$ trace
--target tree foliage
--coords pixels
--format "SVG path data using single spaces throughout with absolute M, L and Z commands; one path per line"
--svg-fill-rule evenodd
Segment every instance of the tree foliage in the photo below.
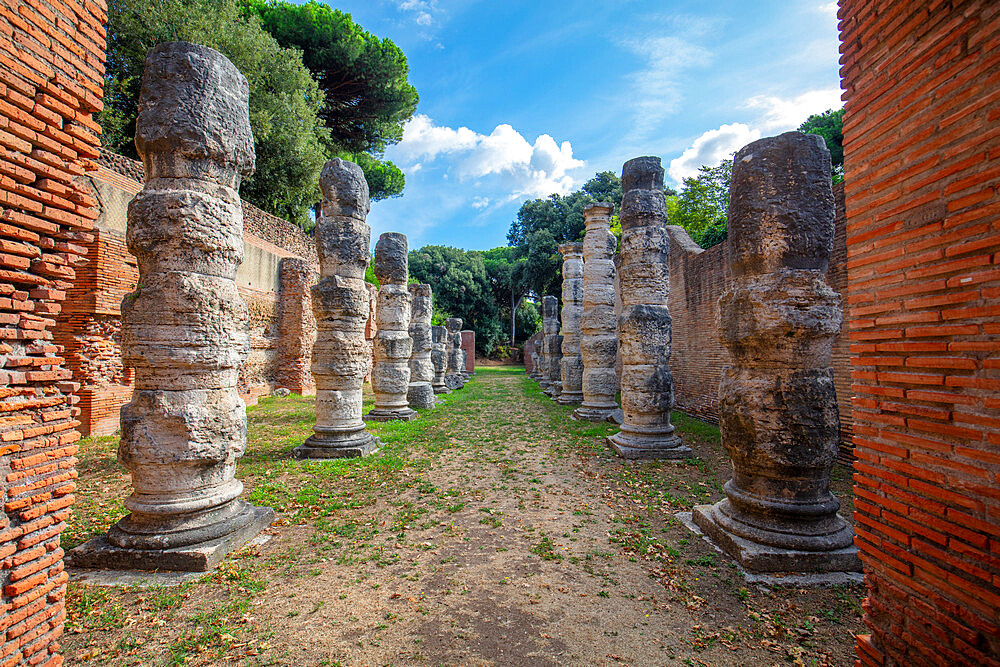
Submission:
M 685 178 L 680 193 L 667 199 L 668 224 L 678 225 L 684 228 L 696 243 L 707 249 L 726 239 L 729 193 L 732 171 L 732 159 L 726 159 L 717 167 L 700 167 L 698 176 Z
M 202 44 L 222 52 L 248 79 L 250 94 L 250 118 L 256 146 L 256 173 L 241 185 L 241 196 L 264 210 L 302 224 L 307 220 L 309 207 L 319 199 L 318 176 L 326 157 L 329 134 L 319 116 L 325 97 L 296 50 L 284 48 L 260 26 L 259 19 L 244 16 L 235 0 L 108 0 L 108 38 L 105 107 L 99 118 L 103 128 L 102 143 L 106 149 L 137 158 L 133 142 L 141 77 L 147 50 L 162 42 L 183 40 Z
M 817 134 L 823 138 L 831 155 L 831 162 L 837 183 L 837 174 L 842 180 L 844 159 L 843 146 L 843 109 L 839 110 L 828 110 L 820 114 L 811 115 L 798 127 L 798 131 L 810 134 Z

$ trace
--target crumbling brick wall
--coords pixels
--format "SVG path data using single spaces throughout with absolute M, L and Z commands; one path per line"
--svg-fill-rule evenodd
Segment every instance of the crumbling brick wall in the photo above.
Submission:
M 3 0 L 0 4 L 0 367 L 0 500 L 5 508 L 0 523 L 0 665 L 61 665 L 58 640 L 63 628 L 66 579 L 59 539 L 73 502 L 77 432 L 70 370 L 64 366 L 61 348 L 52 342 L 54 321 L 93 235 L 94 201 L 81 179 L 97 151 L 99 129 L 91 115 L 101 109 L 101 90 L 105 45 L 105 3 L 101 0 L 79 3 L 72 0 Z
M 865 620 L 872 634 L 858 637 L 858 657 L 861 665 L 1000 664 L 1000 325 L 1000 6 L 992 0 L 933 1 L 841 0 L 842 76 L 846 102 L 844 117 L 849 303 L 854 409 L 856 541 L 864 563 L 868 590 Z
M 675 405 L 677 409 L 714 423 L 718 423 L 718 391 L 723 367 L 730 363 L 729 353 L 719 340 L 719 296 L 730 286 L 728 243 L 722 243 L 703 251 L 680 227 L 671 226 L 669 307 L 672 320 L 672 337 L 670 367 L 674 377 Z M 841 461 L 851 461 L 851 434 L 852 418 L 849 355 L 849 339 L 845 328 L 834 347 L 831 363 L 833 368 L 841 422 Z M 846 239 L 843 183 L 833 186 L 837 207 L 834 248 L 826 278 L 831 287 L 847 300 Z

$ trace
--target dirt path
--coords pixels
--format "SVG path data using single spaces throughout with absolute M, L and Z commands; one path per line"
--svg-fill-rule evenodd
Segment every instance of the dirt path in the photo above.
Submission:
M 726 468 L 712 428 L 690 420 L 684 436 L 700 458 L 684 463 L 624 464 L 605 450 L 601 440 L 613 427 L 570 422 L 569 409 L 546 400 L 527 378 L 508 369 L 483 369 L 472 383 L 416 422 L 378 427 L 386 444 L 377 461 L 332 464 L 292 462 L 283 457 L 307 429 L 309 402 L 262 405 L 268 418 L 252 436 L 244 471 L 251 499 L 277 507 L 285 524 L 271 529 L 272 540 L 235 558 L 220 571 L 179 590 L 73 589 L 68 654 L 110 664 L 153 664 L 440 665 L 651 665 L 850 664 L 854 632 L 859 631 L 856 589 L 808 591 L 749 588 L 731 565 L 676 522 L 671 513 L 721 496 L 717 471 Z M 122 628 L 98 627 L 110 608 L 117 609 Z

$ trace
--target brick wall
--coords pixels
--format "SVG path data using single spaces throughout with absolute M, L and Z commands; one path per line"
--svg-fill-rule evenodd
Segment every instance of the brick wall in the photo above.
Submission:
M 703 251 L 679 226 L 670 226 L 671 244 L 669 256 L 670 278 L 669 308 L 672 320 L 672 340 L 670 366 L 674 376 L 675 405 L 677 409 L 718 424 L 718 391 L 722 368 L 730 363 L 729 354 L 718 338 L 718 298 L 728 288 L 731 281 L 729 270 L 729 248 L 726 242 Z M 845 462 L 851 461 L 851 398 L 849 363 L 849 340 L 845 329 L 833 349 L 832 362 L 840 412 L 842 437 L 840 459 Z M 844 189 L 841 183 L 834 187 L 837 208 L 834 247 L 826 279 L 834 290 L 846 297 L 847 272 L 846 267 L 846 227 L 844 215 Z
M 100 0 L 80 4 L 73 0 L 1 0 L 0 5 L 0 368 L 0 500 L 5 508 L 0 523 L 0 666 L 61 664 L 58 640 L 63 628 L 66 579 L 59 540 L 73 501 L 76 430 L 74 386 L 52 333 L 56 317 L 92 237 L 94 199 L 80 180 L 97 151 L 99 129 L 91 115 L 101 108 L 101 78 L 103 73 L 105 4 Z
M 1000 266 L 1000 3 L 989 0 L 910 0 L 841 0 L 842 75 L 846 104 L 844 123 L 845 147 L 849 307 L 855 426 L 856 538 L 865 566 L 868 593 L 865 621 L 872 633 L 858 638 L 858 660 L 863 665 L 1000 665 Z

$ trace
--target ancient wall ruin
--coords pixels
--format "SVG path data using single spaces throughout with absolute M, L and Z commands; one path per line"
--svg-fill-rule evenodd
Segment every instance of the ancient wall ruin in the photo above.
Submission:
M 92 239 L 81 242 L 88 262 L 80 267 L 55 331 L 56 341 L 65 348 L 66 362 L 79 386 L 81 433 L 103 435 L 117 431 L 120 408 L 132 397 L 132 374 L 122 363 L 120 343 L 121 299 L 135 288 L 138 275 L 135 259 L 125 247 L 126 215 L 129 201 L 141 190 L 144 178 L 141 163 L 102 150 L 96 160 L 96 167 L 81 180 L 97 204 Z M 308 369 L 315 329 L 310 306 L 302 303 L 315 276 L 291 270 L 282 263 L 304 261 L 315 275 L 317 262 L 313 241 L 294 225 L 244 202 L 244 260 L 237 275 L 237 283 L 250 312 L 251 352 L 240 373 L 240 390 L 249 404 L 278 385 L 299 392 L 309 393 L 314 389 Z
M 865 620 L 872 634 L 858 637 L 858 657 L 861 665 L 996 664 L 1000 661 L 1000 404 L 1000 322 L 1000 4 L 990 0 L 931 1 L 841 0 L 842 77 L 846 103 L 844 118 L 849 304 L 854 410 L 856 540 L 865 566 L 868 591 Z
M 718 337 L 718 297 L 731 286 L 732 278 L 729 273 L 729 243 L 722 243 L 703 251 L 679 226 L 668 226 L 671 236 L 669 260 L 670 268 L 670 291 L 669 306 L 673 329 L 670 366 L 674 376 L 675 408 L 714 423 L 719 422 L 718 393 L 723 367 L 730 363 L 729 354 Z M 849 341 L 845 327 L 834 347 L 832 363 L 841 421 L 841 461 L 851 461 L 851 384 L 849 368 Z M 846 253 L 843 184 L 834 187 L 837 206 L 834 248 L 826 278 L 829 285 L 846 299 Z
M 60 665 L 59 641 L 65 617 L 64 600 L 67 580 L 59 540 L 74 501 L 77 410 L 71 392 L 76 388 L 59 346 L 52 341 L 56 321 L 89 244 L 99 242 L 91 231 L 96 217 L 95 202 L 82 180 L 97 152 L 99 128 L 91 115 L 100 110 L 105 53 L 105 3 L 101 0 L 84 3 L 34 0 L 0 3 L 0 285 L 0 444 L 0 496 L 5 509 L 0 521 L 0 665 Z

